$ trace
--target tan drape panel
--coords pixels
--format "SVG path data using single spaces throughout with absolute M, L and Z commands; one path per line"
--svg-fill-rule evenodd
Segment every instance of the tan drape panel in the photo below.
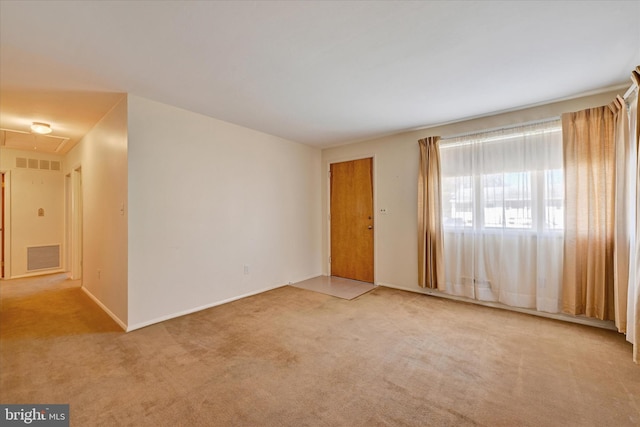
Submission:
M 635 204 L 635 197 L 633 201 L 629 198 L 627 182 L 630 171 L 629 163 L 630 151 L 628 111 L 624 99 L 618 96 L 609 106 L 614 115 L 614 133 L 615 155 L 615 204 L 614 263 L 614 278 L 613 282 L 614 292 L 614 316 L 616 326 L 619 332 L 626 333 L 627 321 L 627 311 L 629 284 L 630 228 L 631 222 L 628 216 L 630 202 Z
M 444 283 L 444 265 L 442 257 L 443 251 L 443 232 L 441 218 L 441 196 L 439 143 L 440 137 L 429 137 L 419 140 L 420 156 L 420 164 L 418 186 L 418 267 L 419 285 L 422 287 L 435 288 Z
M 565 186 L 565 237 L 563 283 L 563 311 L 573 314 L 582 314 L 600 319 L 613 320 L 614 315 L 613 282 L 614 215 L 615 165 L 614 122 L 613 112 L 605 106 L 562 115 Z
M 633 342 L 633 359 L 636 363 L 640 363 L 640 283 L 634 283 L 635 289 L 635 324 L 634 330 L 635 334 Z M 634 138 L 636 149 L 637 158 L 636 179 L 636 190 L 640 192 L 640 88 L 638 93 L 636 97 L 636 101 L 635 112 L 636 114 Z M 640 277 L 640 194 L 636 193 L 636 210 L 635 231 L 636 259 L 630 262 L 635 262 L 636 280 Z M 640 87 L 640 65 L 632 73 L 632 78 L 636 86 Z

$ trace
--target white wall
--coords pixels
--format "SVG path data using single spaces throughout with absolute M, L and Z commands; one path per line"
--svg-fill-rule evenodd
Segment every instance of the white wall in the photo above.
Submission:
M 477 131 L 549 118 L 568 112 L 608 104 L 615 98 L 616 91 L 600 94 L 476 119 L 444 126 L 402 133 L 368 141 L 322 150 L 322 201 L 323 223 L 322 238 L 323 274 L 329 274 L 328 257 L 328 222 L 327 218 L 328 206 L 326 173 L 329 163 L 363 157 L 375 156 L 374 189 L 376 204 L 375 227 L 375 282 L 411 290 L 423 291 L 418 285 L 417 268 L 417 183 L 419 160 L 418 140 L 427 136 L 448 136 L 468 132 Z M 380 215 L 380 209 L 386 209 L 387 215 Z
M 321 253 L 320 150 L 156 102 L 129 95 L 129 281 L 129 330 L 236 298 L 318 275 L 321 271 Z
M 14 278 L 49 273 L 62 270 L 56 269 L 27 271 L 27 248 L 32 246 L 61 245 L 61 258 L 63 253 L 64 233 L 64 187 L 63 174 L 59 171 L 44 170 L 24 168 L 16 168 L 16 157 L 39 160 L 57 161 L 62 162 L 62 156 L 49 154 L 0 148 L 0 170 L 5 171 L 7 182 L 5 196 L 8 201 L 5 220 L 5 246 L 7 250 L 5 254 L 5 278 Z M 44 216 L 37 216 L 40 208 L 44 209 Z
M 121 101 L 95 125 L 93 129 L 66 155 L 64 165 L 65 175 L 81 167 L 83 204 L 83 269 L 82 282 L 84 289 L 124 328 L 128 322 L 127 243 L 127 116 L 127 102 L 125 96 Z

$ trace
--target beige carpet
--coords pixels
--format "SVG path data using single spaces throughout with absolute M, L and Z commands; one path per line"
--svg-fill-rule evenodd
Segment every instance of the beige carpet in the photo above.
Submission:
M 291 286 L 341 298 L 351 300 L 376 288 L 374 284 L 370 283 L 347 279 L 333 276 L 319 276 L 307 280 L 295 283 Z
M 640 368 L 631 361 L 631 346 L 615 332 L 394 290 L 380 287 L 351 301 L 288 286 L 125 334 L 73 283 L 51 280 L 29 292 L 30 283 L 0 282 L 0 403 L 70 403 L 72 426 L 557 426 L 638 426 L 640 422 Z

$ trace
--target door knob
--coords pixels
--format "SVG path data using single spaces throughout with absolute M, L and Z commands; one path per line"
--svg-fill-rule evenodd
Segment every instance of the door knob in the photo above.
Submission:
M 368 227 L 368 229 L 372 229 L 373 228 L 370 224 Z

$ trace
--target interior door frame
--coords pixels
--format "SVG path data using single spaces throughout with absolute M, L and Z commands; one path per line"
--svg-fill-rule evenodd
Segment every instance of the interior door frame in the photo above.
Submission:
M 331 178 L 330 173 L 332 164 L 347 162 L 356 160 L 371 159 L 372 167 L 371 177 L 372 181 L 373 199 L 373 219 L 374 223 L 373 230 L 373 273 L 374 279 L 373 284 L 377 286 L 377 280 L 378 276 L 377 267 L 377 243 L 378 239 L 377 232 L 378 225 L 377 194 L 377 167 L 375 154 L 363 154 L 365 155 L 343 157 L 327 160 L 325 168 L 327 203 L 326 219 L 327 229 L 327 256 L 326 260 L 328 273 L 330 277 L 332 271 L 331 260 Z
M 2 244 L 0 262 L 4 262 L 4 265 L 0 269 L 0 279 L 6 279 L 11 277 L 10 268 L 10 253 L 9 249 L 10 235 L 10 191 L 10 171 L 0 169 L 0 180 L 4 185 L 1 190 L 0 200 L 2 212 L 0 228 L 2 229 L 2 235 L 0 241 L 1 246 Z
M 65 246 L 67 246 L 64 251 L 65 261 L 65 270 L 69 273 L 71 280 L 81 280 L 83 275 L 83 198 L 82 165 L 75 165 L 65 176 Z

